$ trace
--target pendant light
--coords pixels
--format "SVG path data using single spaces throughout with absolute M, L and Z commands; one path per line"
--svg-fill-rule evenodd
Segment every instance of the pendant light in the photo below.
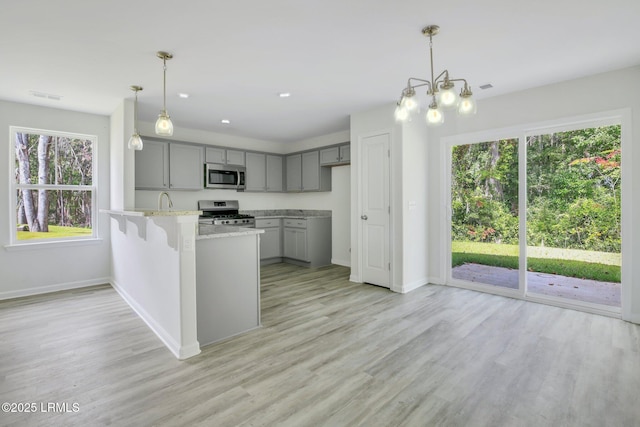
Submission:
M 144 89 L 141 86 L 133 85 L 129 88 L 135 92 L 134 111 L 134 131 L 128 142 L 128 148 L 135 150 L 143 150 L 143 142 L 138 132 L 137 125 L 137 112 L 138 92 Z
M 163 70 L 164 74 L 163 81 L 163 109 L 159 115 L 155 125 L 155 132 L 157 135 L 168 136 L 173 136 L 173 124 L 167 112 L 166 107 L 166 61 L 173 58 L 173 55 L 167 52 L 159 51 L 156 55 L 163 60 Z
M 409 78 L 407 85 L 403 90 L 395 111 L 395 119 L 400 122 L 410 120 L 412 113 L 419 111 L 415 88 L 427 86 L 426 95 L 432 99 L 425 114 L 427 125 L 436 126 L 444 123 L 444 114 L 443 109 L 457 109 L 459 115 L 468 116 L 476 113 L 476 103 L 472 97 L 472 93 L 466 80 L 450 78 L 448 70 L 442 71 L 438 76 L 434 77 L 432 37 L 439 33 L 439 25 L 430 25 L 422 29 L 422 34 L 429 38 L 429 46 L 431 73 L 431 80 Z M 454 82 L 463 82 L 463 87 L 459 95 L 454 90 Z

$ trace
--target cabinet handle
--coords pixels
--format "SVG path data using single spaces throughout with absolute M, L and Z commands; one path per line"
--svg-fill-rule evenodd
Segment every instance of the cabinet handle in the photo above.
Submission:
M 361 215 L 361 219 L 364 220 L 368 220 L 368 216 L 366 215 Z

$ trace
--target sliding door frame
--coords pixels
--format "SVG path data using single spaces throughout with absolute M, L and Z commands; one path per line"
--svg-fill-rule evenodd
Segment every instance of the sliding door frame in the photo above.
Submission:
M 444 227 L 441 228 L 441 247 L 443 251 L 442 268 L 445 284 L 458 287 L 593 313 L 626 319 L 630 316 L 629 303 L 632 297 L 633 288 L 630 280 L 631 250 L 629 239 L 622 238 L 621 297 L 621 308 L 579 301 L 558 297 L 527 293 L 527 241 L 526 237 L 527 217 L 527 137 L 536 135 L 617 124 L 621 124 L 621 134 L 622 164 L 631 157 L 632 138 L 631 133 L 631 109 L 622 109 L 586 115 L 576 116 L 555 120 L 456 135 L 441 138 L 443 174 L 442 179 L 443 187 L 441 204 Z M 497 286 L 460 280 L 452 278 L 451 245 L 451 170 L 452 160 L 451 151 L 454 146 L 499 140 L 503 139 L 518 139 L 518 200 L 519 212 L 524 213 L 519 215 L 519 289 L 502 288 Z M 631 184 L 630 167 L 621 167 L 621 228 L 623 237 L 625 229 L 630 228 L 631 196 Z

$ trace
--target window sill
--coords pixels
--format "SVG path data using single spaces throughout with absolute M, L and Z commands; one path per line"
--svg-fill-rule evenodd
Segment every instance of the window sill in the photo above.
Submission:
M 4 246 L 5 250 L 10 251 L 35 250 L 75 246 L 84 246 L 101 244 L 104 240 L 101 238 L 89 238 L 85 239 L 66 240 L 62 241 L 60 240 L 52 241 L 42 241 L 30 243 L 17 243 L 6 245 Z

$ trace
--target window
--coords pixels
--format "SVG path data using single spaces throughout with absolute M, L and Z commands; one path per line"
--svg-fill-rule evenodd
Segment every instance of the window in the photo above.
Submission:
M 96 165 L 96 137 L 92 136 L 24 128 L 11 127 L 10 135 L 12 139 L 11 150 L 15 176 L 10 182 L 12 230 L 11 244 L 75 240 L 96 238 L 95 222 L 96 188 L 94 180 Z

